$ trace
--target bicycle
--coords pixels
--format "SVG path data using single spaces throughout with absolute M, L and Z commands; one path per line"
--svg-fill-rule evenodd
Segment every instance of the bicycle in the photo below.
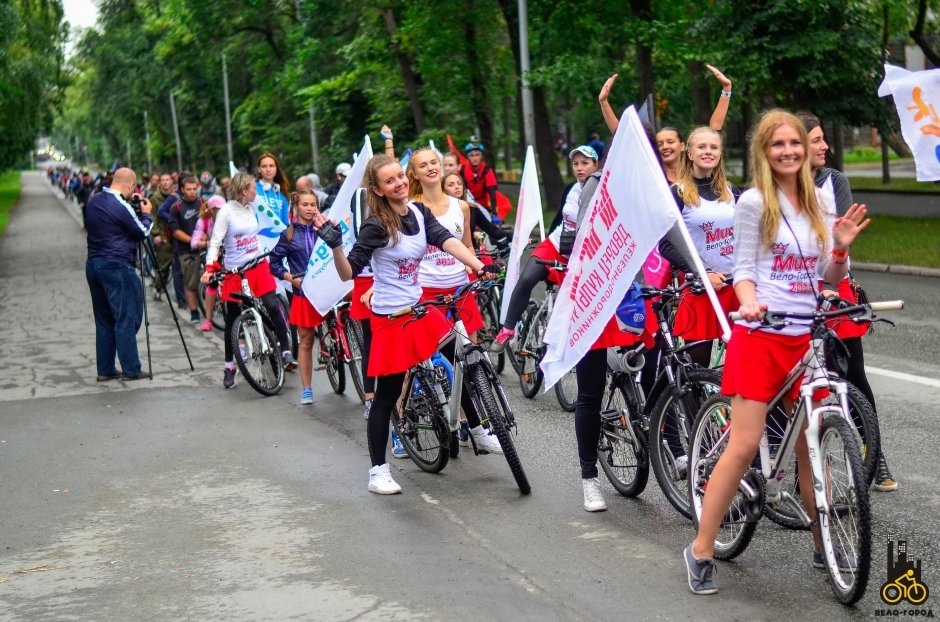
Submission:
M 350 376 L 361 403 L 365 404 L 365 393 L 361 365 L 363 353 L 363 338 L 360 325 L 350 317 L 350 301 L 341 301 L 326 315 L 323 322 L 315 329 L 319 344 L 318 361 L 322 369 L 326 370 L 328 379 L 335 393 L 344 394 L 346 385 L 344 366 L 348 366 Z
M 800 393 L 792 414 L 787 419 L 778 451 L 771 457 L 766 427 L 760 442 L 756 468 L 748 468 L 725 516 L 715 544 L 714 556 L 719 559 L 731 559 L 741 554 L 750 543 L 767 502 L 784 502 L 807 528 L 813 523 L 800 502 L 784 488 L 783 481 L 795 451 L 797 436 L 805 423 L 805 432 L 814 483 L 814 501 L 817 513 L 816 519 L 830 585 L 837 599 L 844 604 L 853 604 L 863 597 L 869 577 L 871 556 L 871 518 L 867 483 L 856 431 L 848 415 L 846 383 L 830 376 L 826 368 L 825 341 L 826 319 L 844 317 L 857 321 L 889 321 L 873 317 L 872 311 L 903 309 L 902 301 L 849 306 L 831 311 L 817 310 L 811 313 L 764 312 L 762 325 L 780 329 L 796 319 L 811 320 L 811 343 L 802 360 L 796 364 L 771 404 L 778 402 L 795 382 L 800 381 Z M 716 395 L 703 405 L 695 421 L 689 460 L 688 486 L 697 526 L 709 477 L 727 443 L 731 428 L 730 398 Z M 815 397 L 817 392 L 835 392 L 836 403 L 824 403 Z M 735 312 L 731 319 L 741 319 Z
M 250 386 L 258 392 L 266 396 L 276 395 L 283 388 L 285 371 L 278 342 L 274 335 L 273 322 L 260 299 L 253 294 L 246 276 L 247 271 L 262 262 L 269 253 L 265 253 L 249 261 L 241 267 L 217 272 L 212 279 L 217 287 L 224 275 L 236 274 L 240 276 L 241 292 L 232 293 L 232 297 L 240 301 L 243 309 L 233 322 L 231 337 L 231 345 L 236 364 Z
M 442 383 L 450 381 L 444 366 L 436 365 L 429 359 L 412 368 L 406 375 L 401 406 L 392 412 L 392 420 L 401 441 L 412 460 L 423 470 L 430 472 L 440 472 L 446 465 L 450 456 L 450 444 L 459 427 L 462 392 L 466 389 L 483 424 L 488 422 L 500 445 L 521 494 L 530 494 L 531 488 L 514 444 L 512 431 L 517 428 L 516 421 L 496 371 L 483 346 L 470 341 L 459 313 L 458 302 L 466 296 L 493 287 L 496 281 L 476 280 L 462 287 L 452 296 L 439 296 L 434 300 L 417 304 L 392 314 L 390 318 L 413 314 L 416 319 L 424 315 L 430 306 L 446 306 L 454 322 L 450 332 L 454 339 L 445 339 L 446 345 L 455 340 L 455 358 L 449 400 Z M 470 441 L 475 453 L 481 453 L 471 433 Z
M 477 303 L 484 321 L 484 327 L 477 331 L 478 339 L 486 348 L 493 366 L 500 375 L 504 369 L 506 357 L 505 352 L 490 352 L 489 348 L 497 335 L 501 327 L 500 314 L 502 299 L 502 290 L 505 279 L 505 270 L 495 278 L 493 287 L 482 291 L 477 294 Z M 484 260 L 488 258 L 493 263 L 501 265 L 509 253 L 509 249 L 501 250 L 497 249 L 490 251 L 481 250 L 476 253 L 478 258 Z
M 558 286 L 551 282 L 547 282 L 545 296 L 541 302 L 530 301 L 517 327 L 516 333 L 508 345 L 509 361 L 519 375 L 520 387 L 524 397 L 531 399 L 537 395 L 544 378 L 540 363 L 545 351 L 543 339 L 553 307 Z M 550 270 L 564 272 L 567 268 L 567 264 L 556 261 L 548 261 L 533 256 L 534 261 Z

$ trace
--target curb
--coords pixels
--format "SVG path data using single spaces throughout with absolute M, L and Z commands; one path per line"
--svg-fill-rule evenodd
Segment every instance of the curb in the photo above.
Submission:
M 854 269 L 865 271 L 889 273 L 910 275 L 924 277 L 940 278 L 940 269 L 914 266 L 898 265 L 891 265 L 879 263 L 873 263 L 852 261 L 851 266 Z

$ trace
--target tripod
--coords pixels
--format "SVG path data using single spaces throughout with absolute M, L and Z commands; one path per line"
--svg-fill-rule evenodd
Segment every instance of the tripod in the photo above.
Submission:
M 138 246 L 138 253 L 140 269 L 142 299 L 147 351 L 148 371 L 149 378 L 153 380 L 152 368 L 148 310 L 147 309 L 147 294 L 144 282 L 144 255 L 146 255 L 154 269 L 160 272 L 151 238 L 145 238 Z M 163 293 L 169 307 L 180 337 L 183 348 L 190 366 L 191 371 L 195 370 L 184 338 L 176 311 L 169 296 L 167 279 L 162 277 L 163 281 Z

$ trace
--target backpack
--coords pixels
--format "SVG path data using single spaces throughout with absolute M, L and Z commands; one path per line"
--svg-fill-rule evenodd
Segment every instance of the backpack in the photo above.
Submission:
M 640 296 L 642 290 L 639 284 L 635 280 L 630 286 L 620 303 L 618 304 L 615 314 L 618 326 L 621 331 L 638 335 L 643 333 L 645 329 L 646 315 L 646 309 L 645 302 Z

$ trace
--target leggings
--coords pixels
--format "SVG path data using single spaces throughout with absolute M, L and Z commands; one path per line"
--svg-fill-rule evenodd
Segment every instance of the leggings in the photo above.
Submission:
M 368 371 L 369 357 L 371 348 L 372 338 L 371 323 L 369 319 L 363 319 L 359 321 L 362 337 L 361 373 L 363 378 L 363 387 L 365 393 L 375 393 L 376 382 L 374 377 L 369 376 Z
M 848 352 L 847 371 L 844 379 L 851 383 L 863 393 L 868 400 L 872 407 L 877 412 L 874 396 L 866 375 L 864 365 L 864 357 L 862 345 L 862 341 L 860 337 L 842 339 Z
M 576 365 L 578 392 L 575 410 L 575 428 L 582 479 L 589 479 L 598 477 L 597 460 L 597 450 L 601 427 L 600 414 L 606 377 L 606 349 L 596 349 L 588 352 Z
M 513 330 L 521 318 L 531 298 L 532 290 L 541 282 L 545 280 L 548 274 L 548 268 L 535 262 L 531 256 L 520 273 L 519 279 L 512 293 L 506 317 L 502 327 Z
M 374 379 L 375 385 L 375 392 L 367 424 L 367 433 L 370 458 L 373 466 L 385 465 L 391 413 L 402 394 L 405 372 L 401 373 L 379 376 Z M 463 390 L 461 396 L 461 405 L 464 410 L 470 428 L 475 428 L 481 424 L 480 419 L 473 405 L 472 399 L 468 390 Z M 448 344 L 440 352 L 453 364 L 454 348 Z
M 290 349 L 290 340 L 288 336 L 286 320 L 283 315 L 275 291 L 259 297 L 272 320 L 276 337 L 279 341 L 282 352 Z M 225 322 L 224 335 L 224 354 L 226 363 L 232 363 L 234 359 L 232 345 L 232 330 L 234 322 L 243 309 L 241 303 L 237 302 L 226 301 L 224 308 L 224 318 Z

